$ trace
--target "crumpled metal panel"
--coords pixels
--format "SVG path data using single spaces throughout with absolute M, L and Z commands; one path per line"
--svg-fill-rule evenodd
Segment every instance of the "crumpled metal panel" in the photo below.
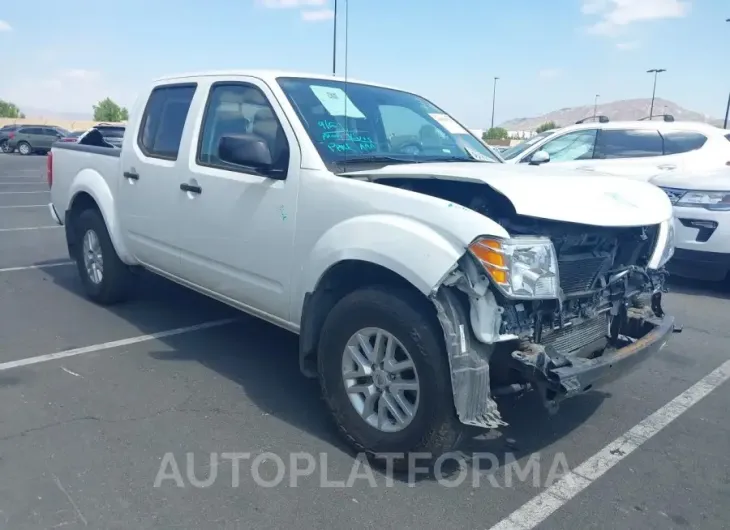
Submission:
M 469 317 L 463 306 L 459 301 L 454 290 L 448 287 L 443 287 L 431 298 L 437 309 L 438 317 L 444 332 L 446 347 L 450 366 L 454 404 L 460 421 L 464 424 L 489 429 L 507 425 L 501 417 L 497 404 L 491 396 L 489 363 L 490 347 L 477 341 L 474 337 L 471 329 Z

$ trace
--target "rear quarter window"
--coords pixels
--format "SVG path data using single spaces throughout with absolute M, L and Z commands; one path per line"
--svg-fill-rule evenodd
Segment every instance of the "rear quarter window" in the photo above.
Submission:
M 661 134 L 664 138 L 664 151 L 666 155 L 684 153 L 700 149 L 707 141 L 707 137 L 700 133 L 688 131 L 672 131 Z

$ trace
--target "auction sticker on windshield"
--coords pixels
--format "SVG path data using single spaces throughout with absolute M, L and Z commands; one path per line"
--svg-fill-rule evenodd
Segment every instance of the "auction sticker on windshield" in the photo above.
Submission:
M 462 127 L 454 120 L 449 116 L 445 114 L 434 113 L 429 115 L 447 130 L 450 134 L 468 134 L 466 130 Z
M 365 117 L 359 109 L 354 104 L 343 90 L 338 88 L 311 85 L 310 88 L 314 94 L 331 116 L 336 116 L 349 117 L 359 119 L 364 119 Z

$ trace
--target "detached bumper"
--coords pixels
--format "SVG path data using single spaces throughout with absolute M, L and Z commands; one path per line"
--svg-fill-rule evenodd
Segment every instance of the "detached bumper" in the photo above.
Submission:
M 663 348 L 675 330 L 675 318 L 665 315 L 660 318 L 643 319 L 639 320 L 640 332 L 636 341 L 619 349 L 605 351 L 599 358 L 589 358 L 574 356 L 562 356 L 555 351 L 541 347 L 532 351 L 514 351 L 511 356 L 518 362 L 517 368 L 522 374 L 540 393 L 548 409 L 553 410 L 564 399 L 584 393 L 621 377 L 634 369 L 640 363 Z
M 675 317 L 665 316 L 655 321 L 654 328 L 635 342 L 620 349 L 605 353 L 600 357 L 594 359 L 572 358 L 568 359 L 569 365 L 551 369 L 548 373 L 548 386 L 556 393 L 555 400 L 560 400 L 582 393 L 609 382 L 616 380 L 632 370 L 640 363 L 652 355 L 664 348 L 675 329 Z

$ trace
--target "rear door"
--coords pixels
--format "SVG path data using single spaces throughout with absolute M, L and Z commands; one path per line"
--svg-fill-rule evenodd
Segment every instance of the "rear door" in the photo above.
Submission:
M 55 129 L 51 128 L 42 128 L 41 130 L 42 134 L 40 135 L 37 148 L 45 150 L 50 150 L 53 143 L 58 140 L 61 136 L 59 132 Z
M 181 144 L 186 134 L 186 121 L 196 89 L 196 83 L 161 85 L 153 89 L 142 112 L 135 113 L 137 122 L 130 126 L 135 135 L 121 153 L 121 166 L 123 173 L 119 178 L 117 196 L 120 204 L 119 208 L 125 239 L 131 251 L 139 261 L 150 267 L 176 276 L 180 274 L 179 238 L 180 234 L 176 204 L 180 192 L 179 185 L 187 171 L 187 161 L 180 158 Z

